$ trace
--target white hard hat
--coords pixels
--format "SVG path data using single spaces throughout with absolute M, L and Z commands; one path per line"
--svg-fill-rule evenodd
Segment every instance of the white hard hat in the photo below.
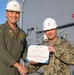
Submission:
M 6 7 L 6 10 L 13 11 L 21 12 L 20 4 L 15 0 L 11 0 L 13 1 L 9 1 Z
M 46 18 L 43 23 L 43 31 L 49 30 L 52 29 L 57 28 L 57 25 L 55 20 L 51 18 Z

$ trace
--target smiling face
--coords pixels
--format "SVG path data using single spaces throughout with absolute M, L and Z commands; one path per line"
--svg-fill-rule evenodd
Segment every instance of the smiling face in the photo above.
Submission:
M 6 15 L 8 20 L 8 23 L 11 25 L 15 25 L 18 21 L 20 16 L 20 12 L 12 11 L 6 11 Z
M 54 41 L 52 40 L 56 40 L 57 36 L 57 28 L 53 29 L 52 29 L 45 31 L 45 33 L 49 40 Z

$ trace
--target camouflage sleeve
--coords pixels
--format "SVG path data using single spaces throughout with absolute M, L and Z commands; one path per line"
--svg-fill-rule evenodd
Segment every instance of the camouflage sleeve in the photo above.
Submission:
M 57 58 L 65 63 L 71 65 L 69 64 L 74 64 L 74 48 L 71 44 L 71 43 L 67 41 L 63 41 L 62 43 L 61 41 L 61 44 L 56 45 L 56 51 L 55 55 Z
M 28 66 L 27 64 L 28 73 L 30 74 L 35 72 L 42 66 L 40 65 L 36 65 L 38 64 L 34 65 L 29 64 Z

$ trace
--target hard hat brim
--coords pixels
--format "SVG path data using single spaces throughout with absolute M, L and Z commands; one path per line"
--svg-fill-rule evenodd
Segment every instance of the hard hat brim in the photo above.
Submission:
M 16 12 L 20 12 L 19 13 L 22 11 L 12 10 L 7 10 L 5 11 L 9 11 L 14 12 L 12 11 Z
M 42 30 L 45 31 L 55 29 L 57 28 L 57 24 L 56 27 L 45 29 Z

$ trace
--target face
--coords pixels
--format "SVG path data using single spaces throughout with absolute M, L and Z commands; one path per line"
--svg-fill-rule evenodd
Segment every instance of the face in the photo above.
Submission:
M 16 24 L 19 19 L 20 16 L 20 12 L 12 11 L 6 11 L 6 14 L 9 24 Z
M 56 28 L 54 29 L 53 29 L 45 31 L 45 33 L 47 36 L 49 40 L 55 40 L 57 36 L 57 28 Z

